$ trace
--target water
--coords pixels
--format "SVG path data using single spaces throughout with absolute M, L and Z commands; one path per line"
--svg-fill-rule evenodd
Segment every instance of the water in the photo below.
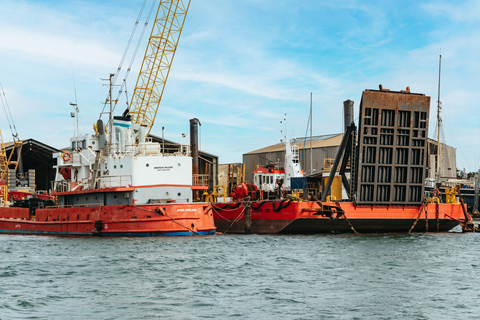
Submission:
M 480 259 L 477 249 L 480 244 L 480 234 L 443 233 L 438 234 L 388 235 L 325 235 L 303 236 L 228 235 L 168 238 L 67 238 L 40 236 L 0 235 L 0 319 L 312 319 L 477 319 L 480 315 L 479 299 Z

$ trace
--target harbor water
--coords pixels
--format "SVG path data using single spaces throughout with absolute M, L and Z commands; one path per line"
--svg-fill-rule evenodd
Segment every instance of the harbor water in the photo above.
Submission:
M 218 235 L 198 237 L 126 238 L 71 238 L 43 236 L 0 235 L 0 320 L 19 319 L 477 319 L 480 315 L 480 257 L 477 249 L 480 245 L 480 234 L 453 233 L 436 234 L 324 235 L 297 236 L 259 235 Z

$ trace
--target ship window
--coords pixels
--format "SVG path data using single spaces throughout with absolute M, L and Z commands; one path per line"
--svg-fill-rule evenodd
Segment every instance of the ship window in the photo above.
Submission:
M 178 196 L 181 196 L 181 193 L 179 191 Z
M 118 166 L 114 165 L 114 169 L 118 168 L 116 167 Z
M 120 165 L 120 168 L 123 168 L 123 165 Z
M 169 194 L 170 193 L 166 192 L 165 195 L 168 196 Z
M 85 149 L 86 147 L 86 142 L 84 139 L 82 142 L 82 149 Z
M 146 167 L 149 167 L 149 164 L 147 162 Z

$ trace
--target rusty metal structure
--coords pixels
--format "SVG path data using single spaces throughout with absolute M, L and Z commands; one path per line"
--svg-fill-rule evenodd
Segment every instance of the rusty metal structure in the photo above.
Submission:
M 356 203 L 361 204 L 394 205 L 404 205 L 421 204 L 424 197 L 424 181 L 426 176 L 427 158 L 428 121 L 429 117 L 430 97 L 421 94 L 411 93 L 408 87 L 403 91 L 396 92 L 385 89 L 380 84 L 380 90 L 364 90 L 360 106 L 358 137 L 358 155 L 356 168 L 357 172 L 356 193 Z
M 347 192 L 349 201 L 362 205 L 420 205 L 424 198 L 424 182 L 426 177 L 428 153 L 428 125 L 430 101 L 430 97 L 421 94 L 411 93 L 409 88 L 398 92 L 385 89 L 380 85 L 380 90 L 364 90 L 360 104 L 358 130 L 353 121 L 353 102 L 349 100 L 344 102 L 345 120 L 346 130 L 322 195 L 322 201 L 326 201 L 327 197 L 330 193 L 333 180 L 337 172 L 342 178 L 342 184 Z M 345 173 L 350 170 L 350 182 Z

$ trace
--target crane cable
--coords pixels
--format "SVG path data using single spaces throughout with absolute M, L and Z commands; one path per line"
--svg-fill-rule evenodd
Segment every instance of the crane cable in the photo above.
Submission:
M 0 94 L 0 99 L 2 103 L 6 116 L 8 124 L 12 133 L 13 139 L 15 141 L 19 140 L 18 136 L 18 132 L 17 132 L 9 106 L 2 84 L 0 82 L 0 87 L 2 91 L 2 94 Z
M 120 89 L 117 96 L 117 100 L 119 99 L 125 87 L 125 92 L 126 90 L 126 80 L 128 77 L 130 72 L 136 56 L 141 43 L 148 25 L 148 24 L 156 6 L 155 5 L 155 1 L 153 1 L 151 6 L 150 11 L 145 22 L 144 27 L 141 33 L 139 38 L 134 52 L 132 56 L 131 60 L 124 77 L 121 88 Z M 127 100 L 127 108 L 128 106 L 128 98 Z
M 116 72 L 112 80 L 112 87 L 114 85 L 121 70 L 127 54 L 132 41 L 134 36 L 141 17 L 143 13 L 147 0 L 144 0 L 141 8 L 133 28 L 129 39 L 123 55 Z M 151 15 L 155 6 L 155 0 L 154 0 L 150 9 L 150 11 L 145 22 L 144 27 L 142 31 L 136 46 L 135 50 L 124 78 L 124 82 L 123 82 L 117 97 L 116 102 L 122 93 L 126 78 L 127 78 L 136 55 L 147 26 L 149 22 Z M 110 88 L 107 97 L 105 101 L 104 106 L 100 115 L 104 113 L 105 107 L 109 101 L 110 93 Z

